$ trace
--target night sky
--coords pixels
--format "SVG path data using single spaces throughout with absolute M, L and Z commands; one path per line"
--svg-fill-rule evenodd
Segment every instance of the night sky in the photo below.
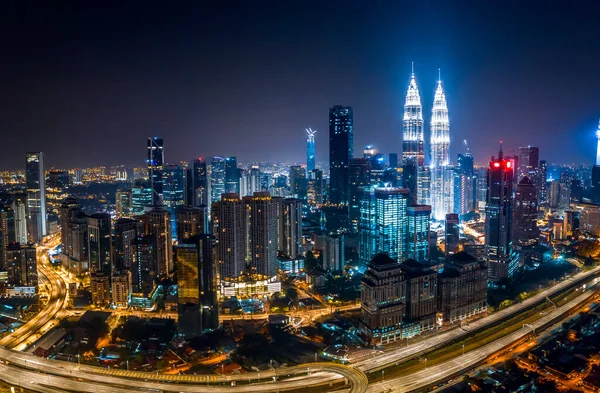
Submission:
M 593 163 L 595 156 L 595 131 L 600 113 L 600 1 L 586 0 L 557 3 L 539 0 L 517 2 L 453 1 L 271 1 L 118 2 L 66 1 L 28 2 L 19 0 L 0 4 L 0 130 L 3 148 L 0 169 L 22 168 L 24 151 L 44 150 L 48 166 L 67 168 L 117 164 L 144 165 L 146 137 L 153 135 L 164 136 L 166 161 L 174 162 L 199 156 L 234 155 L 240 160 L 305 160 L 305 127 L 317 128 L 317 161 L 328 160 L 328 107 L 337 104 L 354 106 L 356 156 L 362 154 L 363 145 L 371 143 L 384 152 L 401 152 L 401 111 L 413 61 L 422 98 L 427 138 L 437 71 L 440 67 L 450 111 L 453 160 L 463 150 L 462 141 L 466 137 L 479 163 L 497 152 L 499 139 L 503 139 L 507 151 L 526 144 L 540 146 L 540 157 L 558 163 Z

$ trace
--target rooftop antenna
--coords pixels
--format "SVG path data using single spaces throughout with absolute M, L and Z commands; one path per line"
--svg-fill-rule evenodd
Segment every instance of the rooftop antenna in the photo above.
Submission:
M 412 66 L 411 65 L 412 69 L 412 76 L 414 76 L 414 62 L 411 62 Z
M 500 141 L 500 148 L 499 155 L 499 159 L 502 159 L 503 157 L 503 143 L 504 142 Z
M 468 144 L 466 139 L 464 139 L 463 142 L 466 148 L 467 152 L 470 152 L 470 150 L 468 146 Z
M 442 83 L 441 82 L 441 68 L 439 68 L 438 71 L 438 82 Z

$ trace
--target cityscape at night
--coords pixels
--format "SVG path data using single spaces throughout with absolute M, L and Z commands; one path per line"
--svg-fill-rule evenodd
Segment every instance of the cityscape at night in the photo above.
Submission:
M 283 2 L 202 0 L 174 2 L 7 2 L 0 4 L 0 39 L 5 52 L 0 67 L 0 127 L 4 149 L 0 165 L 0 393 L 150 392 L 371 393 L 464 392 L 585 393 L 600 392 L 600 60 L 600 4 L 592 1 L 432 1 L 372 0 Z

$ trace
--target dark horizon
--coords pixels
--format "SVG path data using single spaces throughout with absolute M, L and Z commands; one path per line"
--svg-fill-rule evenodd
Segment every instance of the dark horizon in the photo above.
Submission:
M 328 109 L 334 105 L 348 105 L 354 108 L 355 155 L 361 155 L 364 144 L 372 144 L 384 153 L 401 151 L 401 116 L 412 60 L 421 94 L 427 139 L 434 90 L 440 67 L 450 113 L 451 157 L 464 150 L 462 139 L 467 139 L 479 165 L 498 153 L 499 140 L 503 140 L 506 154 L 522 145 L 539 146 L 541 159 L 557 163 L 593 164 L 595 156 L 595 133 L 600 115 L 600 80 L 596 66 L 600 63 L 600 27 L 595 19 L 600 6 L 587 1 L 568 5 L 509 2 L 499 3 L 427 1 L 420 5 L 406 2 L 366 1 L 281 3 L 271 2 L 181 2 L 167 6 L 156 3 L 125 2 L 117 4 L 67 2 L 62 4 L 9 2 L 1 5 L 4 58 L 1 64 L 1 134 L 6 148 L 0 169 L 23 168 L 25 151 L 44 151 L 47 167 L 68 168 L 119 165 L 144 166 L 147 137 L 157 135 L 164 137 L 166 162 L 218 155 L 237 156 L 240 161 L 305 161 L 305 128 L 316 128 L 316 161 L 328 160 Z

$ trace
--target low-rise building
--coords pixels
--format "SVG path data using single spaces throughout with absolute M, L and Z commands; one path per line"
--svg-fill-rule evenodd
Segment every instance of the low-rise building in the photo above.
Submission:
M 443 321 L 450 323 L 463 320 L 487 311 L 487 268 L 484 263 L 480 262 L 474 257 L 464 252 L 459 252 L 453 256 L 453 258 L 445 264 L 443 271 L 439 274 L 438 281 L 438 310 L 442 315 Z

